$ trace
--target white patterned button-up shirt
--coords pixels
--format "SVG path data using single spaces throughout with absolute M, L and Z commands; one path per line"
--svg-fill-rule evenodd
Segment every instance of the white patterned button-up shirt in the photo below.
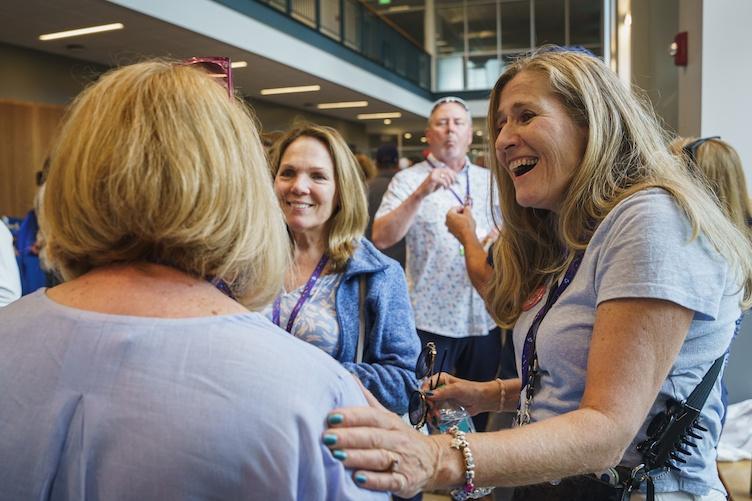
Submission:
M 405 237 L 407 250 L 406 273 L 417 329 L 452 338 L 485 335 L 495 326 L 487 312 L 483 301 L 470 282 L 459 242 L 448 230 L 445 224 L 446 213 L 461 204 L 450 190 L 441 188 L 423 200 L 414 220 Z M 472 211 L 475 219 L 479 238 L 486 236 L 494 226 L 490 196 L 490 171 L 472 164 L 468 161 L 465 167 L 458 175 L 452 188 L 457 195 L 464 199 L 466 194 L 468 178 L 473 205 Z M 375 217 L 384 216 L 401 205 L 418 187 L 430 173 L 433 168 L 429 162 L 424 161 L 394 175 Z M 428 157 L 435 167 L 447 167 L 432 155 Z M 498 214 L 498 197 L 494 197 L 494 211 Z

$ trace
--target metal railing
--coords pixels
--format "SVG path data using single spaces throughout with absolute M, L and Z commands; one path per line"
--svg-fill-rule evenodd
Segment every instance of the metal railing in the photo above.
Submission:
M 336 41 L 346 47 L 426 90 L 431 90 L 431 58 L 427 52 L 397 27 L 358 0 L 254 0 L 272 7 L 305 25 Z

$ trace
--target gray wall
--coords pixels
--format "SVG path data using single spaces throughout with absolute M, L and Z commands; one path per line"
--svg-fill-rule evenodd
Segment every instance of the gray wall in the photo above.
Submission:
M 95 80 L 107 67 L 93 63 L 0 43 L 0 99 L 53 104 L 67 104 L 91 82 Z M 256 100 L 249 100 L 256 113 L 264 131 L 284 130 L 292 125 L 295 120 L 303 119 L 335 128 L 344 136 L 347 142 L 356 146 L 359 151 L 368 152 L 368 138 L 365 125 L 342 120 L 311 112 L 305 112 L 291 108 L 269 104 Z
M 5 44 L 0 44 L 0 99 L 55 104 L 67 104 L 89 83 L 96 79 L 107 68 L 102 65 Z
M 671 43 L 678 30 L 678 0 L 632 0 L 632 56 L 631 67 L 633 83 L 646 92 L 657 113 L 663 120 L 667 128 L 673 131 L 678 130 L 678 70 L 668 52 Z
M 295 121 L 303 120 L 332 127 L 340 132 L 348 144 L 352 145 L 360 152 L 367 153 L 369 144 L 365 125 L 335 118 L 312 112 L 307 112 L 296 109 L 271 104 L 258 100 L 248 99 L 256 114 L 261 124 L 263 132 L 268 132 L 285 130 L 291 127 Z

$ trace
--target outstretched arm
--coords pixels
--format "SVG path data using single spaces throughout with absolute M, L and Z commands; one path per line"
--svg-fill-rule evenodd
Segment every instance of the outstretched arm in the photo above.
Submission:
M 598 305 L 589 353 L 585 391 L 578 410 L 523 427 L 491 433 L 467 435 L 475 458 L 477 485 L 520 485 L 559 479 L 567 476 L 603 470 L 618 463 L 642 424 L 679 351 L 691 323 L 693 312 L 672 302 L 653 299 L 614 299 Z M 381 490 L 392 490 L 402 496 L 414 494 L 418 489 L 460 486 L 464 481 L 464 464 L 459 452 L 449 447 L 451 437 L 444 435 L 425 437 L 400 424 L 399 419 L 370 408 L 352 408 L 335 410 L 342 421 L 325 432 L 337 436 L 335 448 L 345 450 L 348 455 L 344 463 L 366 477 L 363 487 Z M 388 469 L 395 456 L 400 460 L 399 470 Z M 624 353 L 624 346 L 631 346 L 628 356 L 614 356 Z

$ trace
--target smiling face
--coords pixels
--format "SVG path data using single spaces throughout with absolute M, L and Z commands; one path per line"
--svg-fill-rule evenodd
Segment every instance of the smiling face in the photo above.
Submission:
M 580 164 L 587 144 L 587 128 L 579 125 L 572 119 L 558 96 L 553 93 L 547 77 L 542 73 L 523 71 L 510 80 L 501 91 L 495 122 L 497 133 L 495 148 L 500 167 L 510 176 L 514 184 L 517 203 L 524 207 L 543 209 L 558 212 L 573 176 Z
M 288 226 L 293 233 L 322 234 L 329 230 L 327 224 L 335 209 L 337 201 L 334 167 L 328 148 L 319 140 L 306 136 L 301 136 L 290 144 L 283 153 L 274 182 L 275 191 L 280 202 Z
M 429 120 L 429 124 L 426 130 L 426 136 L 431 152 L 437 159 L 445 163 L 456 161 L 464 161 L 465 156 L 472 141 L 472 125 L 468 113 L 461 104 L 454 102 L 447 102 L 437 107 L 433 112 Z

